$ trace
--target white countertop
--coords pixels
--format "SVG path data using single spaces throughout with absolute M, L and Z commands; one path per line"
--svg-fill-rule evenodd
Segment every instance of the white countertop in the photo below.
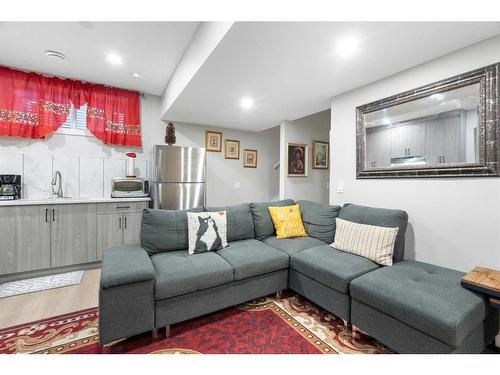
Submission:
M 62 198 L 46 199 L 36 200 L 24 199 L 4 201 L 0 201 L 0 206 L 11 206 L 34 205 L 49 205 L 66 204 L 99 203 L 105 203 L 128 202 L 149 201 L 152 199 L 149 197 L 135 197 L 131 198 Z

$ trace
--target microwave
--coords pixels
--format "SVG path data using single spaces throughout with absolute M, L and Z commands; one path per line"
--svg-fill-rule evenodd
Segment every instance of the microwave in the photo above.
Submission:
M 116 177 L 112 179 L 111 196 L 114 198 L 141 197 L 145 197 L 149 196 L 149 182 L 142 178 L 131 177 L 119 178 Z

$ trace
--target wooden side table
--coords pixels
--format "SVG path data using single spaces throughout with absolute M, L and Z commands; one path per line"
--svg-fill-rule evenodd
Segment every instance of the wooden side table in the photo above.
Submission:
M 483 293 L 490 297 L 490 303 L 492 306 L 500 309 L 500 271 L 495 270 L 482 267 L 475 267 L 472 271 L 463 277 L 461 281 L 462 287 Z
M 500 310 L 500 271 L 495 270 L 482 267 L 475 267 L 472 271 L 463 277 L 461 281 L 461 285 L 466 288 L 475 291 L 485 294 L 489 299 L 490 306 Z M 495 347 L 492 343 L 488 348 L 495 353 L 500 353 L 500 346 L 498 346 L 498 335 L 496 340 L 497 342 Z

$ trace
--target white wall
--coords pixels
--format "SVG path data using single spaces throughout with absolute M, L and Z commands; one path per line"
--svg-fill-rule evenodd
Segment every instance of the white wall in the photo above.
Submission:
M 313 140 L 328 141 L 330 128 L 330 110 L 327 110 L 292 121 L 284 121 L 281 125 L 281 135 L 280 146 L 281 150 L 280 177 L 281 182 L 280 189 L 280 198 L 290 198 L 296 200 L 305 199 L 324 203 L 328 203 L 329 199 L 329 170 L 312 169 L 312 148 Z M 287 162 L 286 155 L 287 143 L 309 144 L 308 159 L 308 177 L 287 177 Z
M 357 106 L 426 84 L 500 61 L 500 36 L 455 52 L 388 78 L 335 97 L 331 101 L 331 186 L 330 201 L 333 205 L 349 202 L 380 207 L 401 208 L 408 212 L 410 224 L 407 231 L 406 259 L 414 259 L 468 272 L 475 264 L 500 269 L 500 178 L 468 178 L 356 180 L 356 163 L 355 110 Z M 344 183 L 344 194 L 336 193 L 337 183 Z
M 149 178 L 151 167 L 148 162 L 151 158 L 153 137 L 151 135 L 155 127 L 160 128 L 164 125 L 160 121 L 160 96 L 145 95 L 141 99 L 141 117 L 143 146 L 139 148 L 131 148 L 106 145 L 94 137 L 79 136 L 60 134 L 53 134 L 45 140 L 38 140 L 8 137 L 0 137 L 0 173 L 22 174 L 24 199 L 44 199 L 50 197 L 50 183 L 54 170 L 61 170 L 63 178 L 63 189 L 65 196 L 78 197 L 109 197 L 111 178 L 125 176 L 125 154 L 130 151 L 137 152 L 136 173 L 141 176 Z
M 253 201 L 268 201 L 276 197 L 278 193 L 278 171 L 272 168 L 279 159 L 279 126 L 262 132 L 249 132 L 230 129 L 220 129 L 198 125 L 179 123 L 175 122 L 177 140 L 176 146 L 205 147 L 205 130 L 212 130 L 223 132 L 223 140 L 228 139 L 240 140 L 240 160 L 224 159 L 224 152 L 207 152 L 207 205 L 230 205 Z M 258 159 L 257 168 L 243 168 L 243 148 L 258 149 Z M 161 129 L 156 129 L 155 143 L 162 144 L 165 134 L 165 126 Z

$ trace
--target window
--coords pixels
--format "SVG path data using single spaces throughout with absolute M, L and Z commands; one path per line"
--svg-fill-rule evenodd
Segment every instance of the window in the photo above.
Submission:
M 86 126 L 86 120 L 87 104 L 83 105 L 77 110 L 72 105 L 70 112 L 67 119 L 60 127 L 55 133 L 61 134 L 78 135 L 87 136 L 91 136 L 91 134 L 88 130 Z

